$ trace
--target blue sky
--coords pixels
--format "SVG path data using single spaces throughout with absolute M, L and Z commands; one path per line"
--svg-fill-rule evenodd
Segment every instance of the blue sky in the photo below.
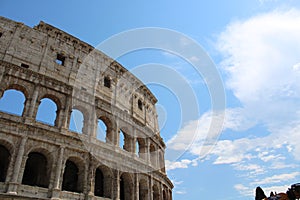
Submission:
M 216 113 L 211 112 L 212 106 L 211 91 L 207 85 L 206 78 L 198 74 L 192 66 L 179 56 L 160 50 L 151 50 L 147 49 L 131 52 L 118 59 L 120 63 L 137 75 L 140 79 L 159 77 L 150 74 L 146 77 L 144 69 L 157 69 L 155 65 L 160 64 L 165 71 L 161 70 L 157 73 L 166 77 L 170 82 L 164 84 L 154 81 L 148 86 L 159 100 L 157 109 L 160 115 L 161 134 L 167 144 L 167 158 L 168 175 L 175 185 L 173 196 L 175 200 L 218 199 L 230 199 L 241 200 L 254 199 L 253 191 L 259 184 L 268 194 L 270 190 L 285 191 L 292 184 L 300 181 L 300 150 L 299 146 L 300 124 L 300 2 L 296 0 L 233 0 L 223 1 L 219 0 L 203 1 L 90 1 L 24 1 L 2 0 L 0 4 L 0 15 L 22 22 L 31 27 L 38 24 L 40 20 L 53 25 L 69 33 L 94 46 L 121 32 L 137 28 L 154 27 L 170 29 L 182 34 L 198 43 L 214 62 L 222 81 L 226 95 L 226 108 Z M 223 129 L 216 142 L 209 144 L 205 143 L 209 127 L 212 119 L 218 119 L 225 114 Z M 180 89 L 185 84 L 193 92 L 198 108 L 179 98 L 185 95 L 185 89 Z M 180 156 L 168 156 L 175 152 L 179 152 Z M 211 149 L 208 153 L 203 154 L 203 149 Z M 177 80 L 176 75 L 184 78 Z

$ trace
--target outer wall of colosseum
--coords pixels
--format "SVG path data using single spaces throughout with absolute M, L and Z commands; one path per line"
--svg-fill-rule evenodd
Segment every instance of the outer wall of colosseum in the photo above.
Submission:
M 166 175 L 164 161 L 165 145 L 160 135 L 155 107 L 156 99 L 146 86 L 122 66 L 91 46 L 68 34 L 50 25 L 43 22 L 33 28 L 0 16 L 0 102 L 10 95 L 16 95 L 11 110 L 0 110 L 0 198 L 9 200 L 32 199 L 86 199 L 159 200 L 171 200 L 173 185 Z M 44 122 L 39 115 L 40 107 L 46 102 L 51 102 L 55 109 L 48 109 L 56 117 L 51 121 Z M 74 112 L 82 115 L 80 128 L 70 130 Z M 102 140 L 97 136 L 100 123 L 104 124 L 105 136 Z M 13 109 L 19 107 L 18 113 Z

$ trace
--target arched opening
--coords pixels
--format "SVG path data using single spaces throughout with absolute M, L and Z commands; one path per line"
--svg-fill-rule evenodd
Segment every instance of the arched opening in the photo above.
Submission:
M 95 183 L 94 192 L 95 196 L 103 197 L 107 198 L 111 198 L 112 192 L 112 187 L 113 187 L 112 183 L 113 178 L 112 174 L 111 169 L 103 165 L 101 165 L 96 169 L 95 176 Z
M 57 107 L 56 103 L 52 100 L 48 98 L 43 98 L 40 103 L 39 107 L 38 108 L 36 119 L 38 121 L 54 126 L 55 124 L 56 119 L 57 115 Z
M 6 147 L 5 147 L 1 145 L 0 146 L 0 182 L 5 182 L 8 168 L 10 159 L 10 154 Z
M 156 166 L 156 153 L 157 153 L 154 145 L 152 143 L 150 146 L 150 160 L 152 165 L 155 166 Z
M 167 200 L 167 195 L 165 190 L 163 190 L 163 200 Z
M 164 158 L 164 154 L 163 150 L 160 149 L 159 152 L 159 163 L 158 164 L 161 170 L 161 171 L 165 173 L 165 165 Z
M 28 156 L 26 163 L 22 181 L 22 184 L 47 188 L 49 184 L 49 177 L 47 165 L 47 159 L 43 154 L 35 152 L 31 152 Z
M 133 191 L 132 190 L 133 185 L 130 175 L 127 173 L 123 173 L 120 178 L 120 200 L 132 200 Z
M 121 149 L 125 149 L 125 144 L 124 146 L 125 142 L 125 135 L 123 131 L 121 130 L 120 129 L 119 138 L 119 146 Z
M 153 194 L 153 200 L 155 200 L 159 199 L 159 190 L 157 186 L 155 185 L 154 184 L 152 188 Z
M 72 113 L 71 114 L 69 130 L 79 133 L 82 133 L 83 128 L 84 124 L 84 117 L 81 111 L 80 111 L 76 109 L 72 109 Z
M 7 113 L 12 114 L 19 116 L 22 116 L 24 108 L 24 104 L 26 99 L 24 94 L 21 91 L 13 89 L 9 89 L 4 92 L 3 96 L 0 100 L 0 110 Z
M 138 150 L 137 148 L 138 154 L 138 156 L 143 159 L 146 159 L 147 155 L 147 149 L 145 139 L 141 138 L 137 138 L 138 146 Z
M 140 157 L 139 156 L 140 149 L 138 140 L 136 140 L 135 145 L 135 152 L 136 156 Z
M 142 179 L 139 183 L 139 200 L 148 200 L 148 195 L 149 197 L 148 192 L 148 185 L 146 180 Z
M 62 188 L 62 190 L 74 192 L 82 192 L 82 190 L 79 186 L 79 169 L 75 163 L 69 160 L 67 160 L 65 166 L 63 177 Z
M 106 142 L 106 141 L 107 129 L 108 131 L 106 123 L 101 119 L 98 119 L 97 128 L 97 139 L 101 141 Z
M 104 176 L 101 170 L 102 169 L 97 168 L 96 170 L 95 177 L 95 190 L 94 192 L 95 196 L 104 197 Z

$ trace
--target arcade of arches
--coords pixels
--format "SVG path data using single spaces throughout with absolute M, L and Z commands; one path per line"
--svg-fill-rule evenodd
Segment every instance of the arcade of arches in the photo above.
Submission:
M 45 149 L 40 151 L 36 150 L 29 152 L 26 157 L 17 154 L 21 153 L 25 154 L 24 150 L 28 139 L 23 137 L 19 143 L 19 152 L 12 152 L 12 145 L 5 146 L 6 142 L 0 142 L 0 183 L 8 182 L 14 179 L 19 180 L 21 175 L 21 184 L 29 186 L 56 189 L 55 185 L 59 187 L 61 191 L 77 193 L 87 193 L 87 187 L 95 197 L 111 199 L 117 196 L 120 200 L 143 199 L 147 200 L 154 199 L 168 200 L 171 199 L 171 190 L 167 187 L 160 183 L 155 184 L 154 177 L 144 174 L 139 174 L 123 173 L 120 171 L 112 169 L 103 165 L 97 168 L 93 167 L 93 172 L 89 174 L 94 174 L 92 186 L 86 187 L 87 182 L 86 179 L 90 175 L 86 172 L 91 171 L 86 164 L 80 162 L 74 158 L 65 158 L 64 166 L 61 166 L 62 171 L 61 180 L 57 180 L 53 171 L 56 164 L 53 161 L 53 155 Z M 159 161 L 160 153 L 155 149 L 155 145 L 151 143 L 144 138 L 139 138 L 129 137 L 121 128 L 116 135 L 112 135 L 112 124 L 108 118 L 99 117 L 98 122 L 100 119 L 105 126 L 106 141 L 101 142 L 112 143 L 125 151 L 130 152 L 139 159 L 147 160 L 151 165 L 156 166 Z M 34 109 L 28 105 L 28 101 L 22 90 L 16 89 L 6 89 L 3 93 L 0 103 L 0 111 L 4 113 L 21 117 L 27 117 L 28 111 Z M 40 108 L 37 104 L 35 109 L 36 117 L 33 116 L 37 123 L 41 123 L 50 126 L 56 127 L 62 124 L 58 120 L 60 113 L 60 104 L 57 105 L 57 100 L 52 100 L 50 96 L 46 96 L 37 102 L 41 102 L 46 99 L 48 102 L 48 107 Z M 75 108 L 76 112 L 80 114 L 81 118 L 77 127 L 81 127 L 78 133 L 76 128 L 69 126 L 69 131 L 79 134 L 85 134 L 86 121 L 84 115 L 79 108 Z M 9 168 L 12 164 L 12 153 L 18 159 L 20 164 L 19 168 L 22 170 L 15 179 L 13 173 L 9 173 Z M 2 105 L 11 98 L 17 98 L 21 98 L 18 105 L 14 105 L 14 110 Z M 42 114 L 38 114 L 39 110 L 44 110 L 50 111 L 50 117 L 46 115 L 46 119 Z M 115 185 L 119 187 L 117 195 L 113 188 Z M 70 112 L 69 118 L 71 118 L 73 112 Z M 132 187 L 137 184 L 139 188 Z M 65 151 L 62 147 L 59 151 Z M 9 188 L 9 190 L 14 190 L 14 188 Z M 63 155 L 59 160 L 64 158 Z

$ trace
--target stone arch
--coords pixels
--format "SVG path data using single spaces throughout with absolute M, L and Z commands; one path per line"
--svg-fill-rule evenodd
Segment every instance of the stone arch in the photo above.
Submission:
M 58 110 L 62 109 L 63 105 L 62 107 L 62 102 L 59 98 L 59 97 L 54 94 L 48 93 L 45 94 L 40 96 L 39 101 L 40 101 L 45 98 L 51 99 L 56 105 Z
M 47 157 L 42 153 L 38 151 L 33 151 L 28 154 L 28 156 L 26 162 L 22 180 L 22 184 L 27 185 L 48 188 L 49 184 L 50 175 L 51 169 L 49 171 L 49 163 Z
M 132 200 L 133 198 L 133 180 L 132 176 L 128 173 L 122 173 L 120 177 L 120 195 L 120 200 Z
M 160 199 L 160 196 L 158 187 L 155 183 L 152 187 L 152 191 L 153 195 L 151 196 L 153 196 L 153 200 L 156 200 Z
M 84 180 L 85 167 L 84 163 L 82 159 L 78 157 L 70 157 L 65 161 L 64 168 L 63 178 L 62 185 L 62 190 L 67 191 L 81 193 L 83 192 Z
M 106 166 L 102 165 L 101 165 L 97 167 L 95 171 L 95 187 L 94 192 L 95 196 L 103 197 L 107 198 L 111 198 L 113 183 L 113 177 L 111 169 Z M 98 172 L 98 177 L 97 174 L 97 170 Z
M 42 145 L 40 144 L 35 143 L 31 143 L 31 145 L 29 145 L 30 141 L 28 142 L 27 143 L 28 147 L 26 148 L 25 153 L 24 155 L 29 155 L 29 154 L 34 152 L 42 154 L 46 159 L 47 161 L 47 170 L 46 172 L 48 176 L 47 176 L 49 179 L 49 181 L 51 176 L 54 160 L 55 158 L 52 151 L 54 150 L 53 147 L 52 147 L 47 144 Z M 26 162 L 25 165 L 26 167 Z M 28 156 L 27 157 L 28 160 Z M 26 161 L 27 163 L 27 160 Z
M 11 158 L 11 154 L 9 148 L 6 147 L 6 145 L 2 145 L 2 141 L 0 144 L 0 182 L 5 182 L 6 180 L 8 169 L 10 162 Z
M 46 96 L 42 98 L 41 98 L 39 102 L 40 102 L 38 108 L 36 116 L 36 120 L 53 126 L 57 126 L 58 124 L 58 114 L 60 109 L 57 103 L 50 97 L 52 96 Z
M 70 118 L 69 129 L 70 130 L 79 133 L 83 133 L 85 129 L 86 125 L 86 120 L 87 122 L 86 115 L 81 111 L 82 110 L 75 107 L 71 110 Z
M 146 140 L 143 138 L 138 138 L 136 139 L 138 143 L 138 156 L 141 158 L 146 160 L 147 156 L 147 151 Z
M 172 200 L 172 190 L 170 188 L 168 196 L 168 200 Z
M 104 115 L 100 115 L 102 116 L 98 117 L 98 125 L 100 120 L 101 121 L 105 124 L 106 128 L 105 133 L 105 142 L 108 143 L 114 143 L 115 140 L 113 139 L 115 138 L 114 131 L 113 131 L 115 126 L 116 127 L 112 119 Z
M 148 187 L 149 189 L 148 183 L 145 179 L 141 179 L 139 182 L 139 200 L 148 200 L 149 196 L 149 192 Z
M 13 155 L 15 150 L 15 145 L 11 144 L 13 143 L 5 139 L 0 139 L 0 145 L 4 146 L 9 152 L 12 156 Z
M 167 194 L 164 188 L 163 193 L 163 200 L 167 200 Z
M 25 89 L 27 88 L 19 84 L 11 84 L 7 86 L 4 91 L 11 89 L 13 89 L 19 91 L 23 93 L 26 99 L 30 96 L 29 95 L 28 89 Z M 1 96 L 2 98 L 2 95 Z
M 124 149 L 126 151 L 130 152 L 134 152 L 134 137 L 132 137 L 133 133 L 133 131 L 132 129 L 127 127 L 128 126 L 123 125 L 119 130 L 119 144 L 120 148 Z M 123 134 L 123 138 L 122 136 Z M 122 140 L 124 141 L 121 141 Z
M 0 110 L 5 112 L 19 116 L 23 116 L 24 110 L 25 110 L 25 106 L 27 99 L 27 91 L 21 86 L 16 85 L 12 85 L 6 89 L 3 93 L 2 97 L 0 99 Z M 11 103 L 13 102 L 14 104 Z

